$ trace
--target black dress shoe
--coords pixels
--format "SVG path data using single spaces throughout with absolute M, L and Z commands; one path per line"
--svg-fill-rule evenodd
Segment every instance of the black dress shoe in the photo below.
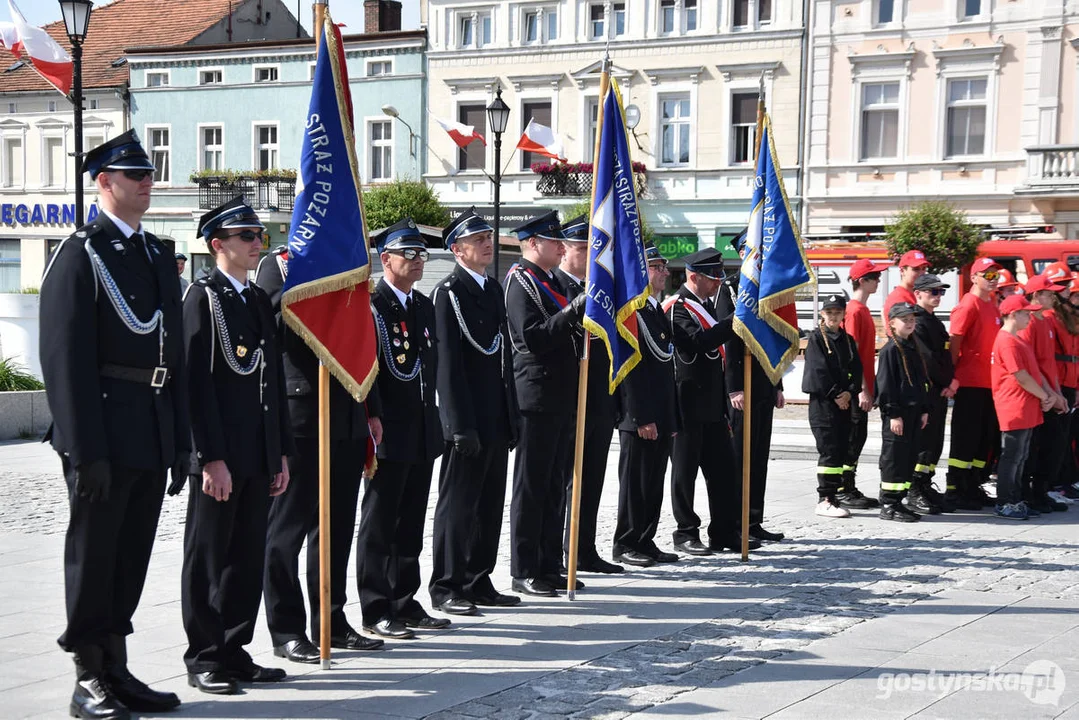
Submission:
M 638 567 L 649 567 L 655 564 L 656 561 L 650 556 L 635 550 L 626 550 L 612 555 L 615 561 Z
M 274 647 L 274 655 L 278 657 L 285 658 L 293 662 L 309 664 L 317 664 L 320 660 L 320 653 L 317 647 L 305 638 L 292 640 L 280 645 Z
M 466 599 L 458 597 L 451 597 L 439 604 L 438 609 L 443 612 L 452 615 L 471 616 L 477 613 L 476 605 L 472 602 Z
M 698 540 L 694 539 L 681 542 L 675 544 L 675 548 L 680 551 L 691 555 L 700 556 L 705 556 L 713 554 L 705 545 Z
M 785 539 L 785 535 L 782 533 L 768 531 L 758 524 L 751 525 L 749 534 L 751 538 L 763 541 L 778 542 Z
M 83 674 L 76 683 L 69 707 L 69 714 L 75 718 L 82 718 L 88 720 L 129 720 L 130 716 L 129 710 L 116 696 L 99 675 Z
M 401 621 L 406 628 L 429 630 L 443 629 L 451 625 L 451 621 L 447 618 L 436 618 L 430 616 L 426 615 L 412 618 L 403 618 Z
M 568 590 L 568 577 L 558 574 L 548 574 L 541 577 L 541 579 L 549 584 L 556 590 Z M 583 582 L 578 579 L 575 582 L 575 589 L 578 590 L 584 589 L 585 586 Z
M 181 703 L 179 698 L 175 693 L 155 691 L 133 676 L 125 667 L 112 672 L 106 672 L 106 682 L 116 697 L 129 710 L 142 713 L 157 713 L 164 712 L 177 708 Z
M 379 649 L 384 646 L 384 641 L 376 638 L 367 638 L 357 632 L 350 627 L 347 632 L 341 635 L 331 637 L 331 648 L 369 651 Z
M 237 694 L 238 686 L 236 682 L 229 674 L 222 670 L 215 670 L 201 673 L 188 673 L 188 685 L 194 687 L 202 692 L 210 694 Z
M 712 551 L 717 552 L 723 552 L 727 550 L 737 552 L 741 552 L 741 536 L 734 534 L 723 538 L 710 540 L 709 546 Z M 748 550 L 755 550 L 761 548 L 761 541 L 751 537 L 748 542 Z
M 364 630 L 371 633 L 379 635 L 385 638 L 402 640 L 415 638 L 415 634 L 403 622 L 387 618 L 383 618 L 373 625 L 364 625 Z
M 472 598 L 474 605 L 492 607 L 509 607 L 519 605 L 522 599 L 519 596 L 504 594 L 495 592 L 493 595 L 477 595 Z
M 619 565 L 606 561 L 598 557 L 579 561 L 578 566 L 578 571 L 606 574 L 616 574 L 624 572 L 624 568 Z
M 279 682 L 285 680 L 287 676 L 286 671 L 280 668 L 263 667 L 252 662 L 241 667 L 229 667 L 226 671 L 229 677 L 237 681 L 257 683 L 264 683 Z
M 514 578 L 511 584 L 512 590 L 528 595 L 542 597 L 557 597 L 557 593 L 554 587 L 544 580 L 540 578 L 526 578 L 524 579 Z
M 678 562 L 681 558 L 676 554 L 662 551 L 657 548 L 648 554 L 654 559 L 656 563 L 671 563 Z

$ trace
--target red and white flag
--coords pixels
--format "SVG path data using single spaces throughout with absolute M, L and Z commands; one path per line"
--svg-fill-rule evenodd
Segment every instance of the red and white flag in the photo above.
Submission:
M 14 55 L 17 60 L 21 59 L 21 54 L 22 44 L 17 30 L 13 22 L 0 22 L 0 44 Z
M 43 29 L 29 25 L 12 0 L 8 0 L 10 13 L 22 47 L 26 52 L 34 69 L 63 94 L 67 95 L 71 87 L 73 76 L 73 63 L 67 52 L 50 36 Z
M 477 139 L 486 147 L 486 142 L 484 136 L 476 132 L 474 126 L 451 121 L 444 120 L 432 115 L 435 120 L 450 136 L 458 147 L 464 148 Z
M 538 154 L 564 161 L 566 160 L 563 145 L 551 128 L 540 124 L 531 119 L 526 127 L 524 132 L 516 147 L 521 150 Z

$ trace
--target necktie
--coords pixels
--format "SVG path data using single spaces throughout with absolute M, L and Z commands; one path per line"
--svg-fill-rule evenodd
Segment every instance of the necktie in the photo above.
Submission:
M 249 287 L 245 287 L 241 293 L 242 296 L 245 302 L 246 308 L 256 329 L 260 327 L 259 315 L 253 290 Z
M 131 235 L 130 240 L 134 246 L 136 253 L 145 261 L 152 265 L 152 260 L 149 251 L 148 246 L 146 245 L 144 236 L 140 232 L 136 232 Z

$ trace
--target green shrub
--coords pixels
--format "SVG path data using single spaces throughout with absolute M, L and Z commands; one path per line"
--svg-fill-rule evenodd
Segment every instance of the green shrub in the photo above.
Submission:
M 932 273 L 941 273 L 964 266 L 973 261 L 983 237 L 978 228 L 968 223 L 964 212 L 945 201 L 924 201 L 899 212 L 885 228 L 887 245 L 890 252 L 899 255 L 911 250 L 921 250 L 930 264 Z
M 372 230 L 387 227 L 407 217 L 411 217 L 416 223 L 441 228 L 449 224 L 451 218 L 449 212 L 441 203 L 436 192 L 424 182 L 408 180 L 399 180 L 394 182 L 373 187 L 363 193 L 364 210 L 368 228 Z
M 21 365 L 17 363 L 11 358 L 0 358 L 0 392 L 24 391 L 44 390 L 44 385 Z

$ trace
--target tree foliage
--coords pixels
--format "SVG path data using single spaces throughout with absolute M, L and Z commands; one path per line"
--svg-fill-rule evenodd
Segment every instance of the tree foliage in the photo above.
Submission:
M 934 200 L 922 202 L 899 212 L 885 228 L 887 244 L 890 252 L 899 255 L 911 250 L 921 250 L 925 255 L 933 272 L 939 273 L 962 267 L 975 259 L 978 247 L 983 239 L 979 229 L 967 222 L 966 214 L 948 202 Z
M 424 182 L 407 180 L 399 180 L 392 183 L 376 186 L 363 193 L 364 207 L 368 228 L 373 229 L 386 227 L 395 223 L 406 217 L 410 217 L 417 223 L 441 228 L 450 223 L 450 213 L 440 202 L 437 193 Z
M 589 216 L 590 212 L 591 200 L 583 200 L 560 210 L 563 223 L 581 215 Z M 655 235 L 654 231 L 645 219 L 642 211 L 640 216 L 642 237 L 646 245 L 653 244 Z M 640 208 L 640 202 L 638 199 L 638 207 Z

